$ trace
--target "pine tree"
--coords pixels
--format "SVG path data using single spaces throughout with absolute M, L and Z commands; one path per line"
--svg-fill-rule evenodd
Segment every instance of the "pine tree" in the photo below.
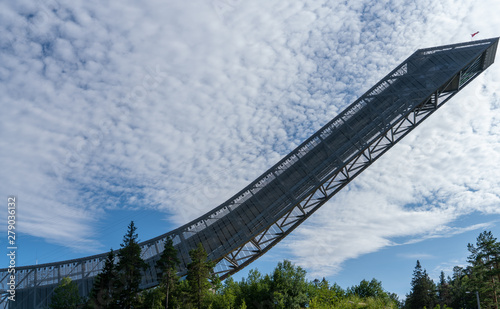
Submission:
M 405 305 L 406 309 L 423 309 L 424 307 L 429 308 L 434 308 L 437 300 L 436 287 L 434 283 L 430 278 L 427 273 L 425 269 L 422 269 L 420 262 L 417 260 L 416 266 L 413 273 L 413 277 L 411 283 L 412 289 L 409 295 L 407 295 L 407 299 Z
M 207 254 L 201 243 L 198 243 L 197 248 L 190 250 L 189 255 L 192 261 L 188 265 L 187 279 L 191 293 L 192 299 L 196 308 L 201 309 L 211 286 L 211 284 L 209 280 L 212 276 L 213 272 L 214 263 L 207 259 Z
M 111 249 L 106 258 L 103 270 L 94 280 L 93 288 L 90 294 L 89 299 L 87 303 L 89 308 L 95 308 L 104 309 L 113 308 L 114 298 L 113 300 L 114 287 L 116 279 L 115 258 L 115 252 Z
M 54 293 L 51 299 L 51 303 L 50 303 L 49 307 L 53 309 L 70 309 L 77 308 L 81 301 L 77 285 L 68 277 L 64 277 L 56 288 L 54 289 Z
M 469 299 L 468 299 L 470 295 L 466 293 L 470 290 L 470 272 L 471 272 L 469 267 L 465 268 L 460 267 L 456 265 L 453 269 L 453 273 L 452 278 L 450 282 L 451 292 L 451 304 L 447 304 L 453 308 L 463 308 L 467 307 Z
M 471 279 L 474 290 L 480 292 L 482 307 L 499 309 L 500 278 L 500 244 L 492 234 L 491 231 L 485 231 L 477 237 L 476 247 L 472 244 L 468 244 L 468 249 L 471 254 L 468 258 L 469 263 L 472 265 L 472 274 Z
M 449 282 L 452 280 L 448 277 L 448 281 L 445 277 L 445 275 L 443 271 L 441 271 L 440 278 L 440 280 L 437 288 L 438 292 L 438 302 L 440 306 L 440 307 L 444 307 L 446 305 L 451 305 L 452 301 L 451 294 L 451 287 Z
M 139 285 L 141 281 L 141 271 L 144 271 L 148 266 L 141 257 L 141 249 L 138 243 L 138 236 L 136 233 L 136 228 L 132 220 L 128 227 L 127 233 L 125 235 L 118 254 L 119 261 L 116 267 L 117 274 L 117 278 L 115 286 L 115 298 L 119 307 L 125 309 L 133 308 L 137 301 L 137 295 L 139 291 Z
M 166 296 L 165 301 L 165 308 L 168 309 L 169 297 L 171 296 L 171 292 L 174 291 L 179 279 L 177 275 L 177 268 L 180 263 L 177 250 L 174 248 L 172 239 L 168 237 L 165 242 L 164 249 L 159 259 L 156 264 L 157 267 L 160 271 L 160 283 L 164 292 Z

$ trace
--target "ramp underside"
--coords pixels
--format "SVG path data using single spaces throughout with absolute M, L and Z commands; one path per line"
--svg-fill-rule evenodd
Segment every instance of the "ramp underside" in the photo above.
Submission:
M 238 271 L 259 257 L 280 241 L 367 167 L 494 62 L 498 38 L 418 50 L 346 109 L 265 173 L 226 202 L 199 218 L 173 231 L 142 243 L 143 257 L 152 266 L 144 273 L 142 287 L 158 285 L 155 262 L 162 251 L 165 239 L 171 236 L 178 251 L 181 262 L 179 273 L 184 276 L 189 259 L 188 251 L 202 243 L 212 260 L 217 261 L 216 272 L 224 278 Z M 23 295 L 30 297 L 29 308 L 33 308 L 33 304 L 46 304 L 54 285 L 64 276 L 81 283 L 80 288 L 83 295 L 90 290 L 93 277 L 102 269 L 106 253 L 96 256 L 50 264 L 18 268 L 18 290 L 24 290 Z M 8 276 L 7 269 L 1 269 L 0 275 L 5 288 Z

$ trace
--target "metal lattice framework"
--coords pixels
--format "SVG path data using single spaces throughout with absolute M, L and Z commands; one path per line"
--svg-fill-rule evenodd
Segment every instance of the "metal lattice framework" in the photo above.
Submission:
M 494 62 L 498 38 L 418 50 L 341 113 L 261 176 L 227 201 L 201 217 L 175 230 L 140 244 L 142 248 L 142 256 L 151 267 L 143 273 L 142 288 L 158 285 L 155 263 L 163 250 L 164 242 L 168 237 L 172 238 L 181 260 L 179 274 L 184 276 L 189 259 L 188 251 L 202 243 L 210 258 L 217 262 L 215 270 L 223 279 L 240 270 L 262 255 L 279 242 L 330 199 L 334 195 Z M 17 268 L 17 283 L 16 298 L 23 301 L 8 304 L 9 307 L 24 308 L 37 308 L 47 305 L 54 288 L 63 277 L 69 277 L 79 285 L 81 295 L 88 295 L 94 278 L 102 269 L 106 253 L 74 260 Z M 0 269 L 1 304 L 7 308 L 7 293 L 8 269 Z

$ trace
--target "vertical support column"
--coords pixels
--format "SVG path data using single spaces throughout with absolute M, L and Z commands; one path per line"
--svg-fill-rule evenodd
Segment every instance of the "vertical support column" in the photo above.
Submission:
M 39 268 L 35 267 L 34 276 L 34 286 L 33 290 L 34 294 L 33 303 L 34 307 L 36 306 L 37 302 L 37 286 L 39 285 L 38 280 L 38 269 Z
M 160 251 L 158 247 L 158 241 L 155 241 L 154 245 L 155 245 L 156 254 L 154 255 L 159 255 L 160 253 Z
M 85 279 L 85 272 L 86 266 L 85 268 L 86 261 L 84 260 L 80 262 L 81 264 L 81 280 L 80 280 L 82 287 L 82 292 L 85 294 L 87 294 L 88 288 L 88 283 Z

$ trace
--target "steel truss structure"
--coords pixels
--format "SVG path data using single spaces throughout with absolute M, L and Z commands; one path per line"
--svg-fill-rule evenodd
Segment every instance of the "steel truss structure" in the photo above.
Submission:
M 215 271 L 223 278 L 235 273 L 265 253 L 290 233 L 330 199 L 334 195 L 493 63 L 498 43 L 498 38 L 483 40 L 418 50 L 337 116 L 262 175 L 227 201 L 201 217 L 173 231 L 141 243 L 143 257 L 151 267 L 143 274 L 141 288 L 148 288 L 158 284 L 157 272 L 155 266 L 167 238 L 172 238 L 181 260 L 179 275 L 185 275 L 191 249 L 202 243 L 210 258 L 217 262 Z M 78 283 L 81 295 L 88 295 L 94 278 L 103 267 L 106 253 L 73 260 L 16 268 L 16 302 L 9 302 L 9 269 L 0 269 L 1 304 L 5 308 L 42 308 L 48 304 L 54 288 L 65 276 Z

